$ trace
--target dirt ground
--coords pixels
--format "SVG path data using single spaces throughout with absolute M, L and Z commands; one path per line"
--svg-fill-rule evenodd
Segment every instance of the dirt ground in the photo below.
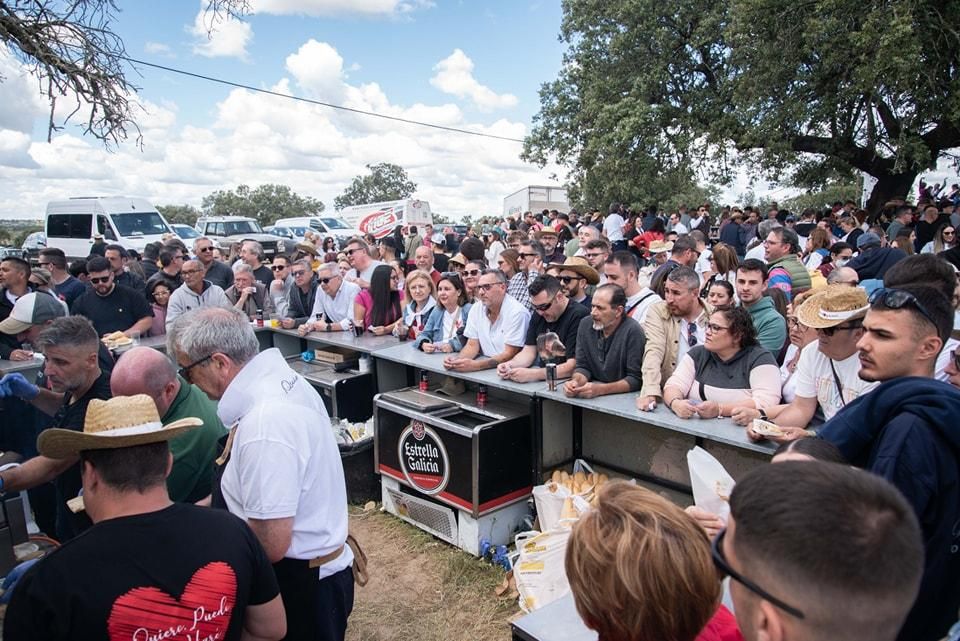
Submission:
M 498 597 L 493 592 L 505 577 L 502 570 L 461 551 L 380 510 L 365 511 L 351 507 L 350 529 L 368 556 L 369 583 L 363 588 L 358 587 L 346 637 L 348 641 L 396 641 L 415 639 L 419 641 L 504 641 L 510 639 L 509 619 L 520 613 L 516 600 Z

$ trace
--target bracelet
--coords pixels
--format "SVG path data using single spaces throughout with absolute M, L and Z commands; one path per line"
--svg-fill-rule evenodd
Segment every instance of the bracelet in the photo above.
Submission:
M 668 404 L 668 408 L 672 410 L 672 404 L 678 400 L 680 400 L 680 397 L 675 397 L 675 398 L 671 400 Z

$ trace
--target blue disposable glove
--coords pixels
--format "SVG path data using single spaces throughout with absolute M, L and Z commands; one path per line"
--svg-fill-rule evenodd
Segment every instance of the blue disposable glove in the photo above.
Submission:
M 7 396 L 17 396 L 28 401 L 33 399 L 39 394 L 39 387 L 30 383 L 19 371 L 5 375 L 0 381 L 0 394 Z
M 14 567 L 7 575 L 4 579 L 2 585 L 3 592 L 0 598 L 0 604 L 8 604 L 13 593 L 15 587 L 20 578 L 40 559 L 32 559 L 21 563 Z

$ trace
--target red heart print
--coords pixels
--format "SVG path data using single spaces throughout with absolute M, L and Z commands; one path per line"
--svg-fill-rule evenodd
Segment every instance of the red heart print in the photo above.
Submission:
M 130 590 L 115 600 L 108 619 L 108 633 L 111 641 L 169 641 L 185 639 L 192 641 L 208 641 L 221 640 L 226 637 L 236 601 L 237 582 L 235 572 L 227 563 L 218 561 L 209 563 L 195 572 L 178 600 L 157 587 L 140 587 Z

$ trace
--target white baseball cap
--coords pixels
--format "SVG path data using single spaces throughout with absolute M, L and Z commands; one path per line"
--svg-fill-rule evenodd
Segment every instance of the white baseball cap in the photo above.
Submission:
M 56 318 L 67 316 L 63 305 L 49 293 L 41 292 L 32 292 L 19 297 L 8 317 L 0 323 L 0 332 L 10 335 L 16 335 L 28 330 L 32 325 L 39 325 Z

